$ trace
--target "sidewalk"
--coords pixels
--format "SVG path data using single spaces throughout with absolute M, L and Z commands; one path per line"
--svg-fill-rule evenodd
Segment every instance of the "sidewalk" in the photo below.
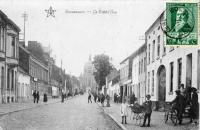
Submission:
M 33 108 L 41 106 L 50 104 L 54 103 L 61 102 L 61 99 L 59 98 L 54 98 L 56 99 L 50 98 L 49 98 L 47 103 L 44 103 L 43 100 L 39 100 L 39 103 L 33 103 L 33 101 L 32 100 L 22 103 L 14 103 L 0 104 L 0 116 L 5 115 L 11 113 L 20 111 Z
M 174 126 L 170 120 L 165 124 L 163 118 L 164 120 L 164 112 L 159 112 L 153 111 L 151 118 L 151 127 L 141 127 L 137 125 L 136 126 L 135 120 L 131 119 L 130 118 L 130 109 L 129 112 L 129 116 L 127 118 L 127 123 L 129 123 L 125 125 L 124 123 L 122 126 L 121 121 L 120 108 L 120 104 L 117 104 L 113 102 L 110 103 L 111 107 L 106 107 L 102 107 L 100 103 L 97 103 L 104 111 L 107 114 L 124 130 L 142 130 L 146 129 L 161 130 L 198 130 L 199 127 L 191 124 L 188 124 L 189 120 L 187 119 L 183 119 L 183 125 L 180 125 Z M 106 106 L 106 102 L 105 101 L 105 106 Z M 143 120 L 142 121 L 143 123 Z

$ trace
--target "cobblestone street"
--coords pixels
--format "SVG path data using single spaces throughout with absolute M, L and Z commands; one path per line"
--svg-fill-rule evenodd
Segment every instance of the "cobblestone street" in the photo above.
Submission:
M 59 102 L 52 104 L 46 105 L 42 105 L 34 108 L 8 114 L 0 117 L 0 125 L 3 129 L 4 130 L 120 130 L 120 129 L 116 123 L 104 113 L 100 107 L 95 103 L 89 104 L 87 102 L 87 96 L 83 95 L 84 96 L 78 96 L 68 100 L 63 103 Z

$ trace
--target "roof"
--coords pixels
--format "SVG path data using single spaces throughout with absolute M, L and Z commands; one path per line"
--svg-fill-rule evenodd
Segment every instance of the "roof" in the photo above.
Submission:
M 26 75 L 31 76 L 26 72 L 20 67 L 18 67 L 18 71 Z
M 19 47 L 26 52 L 26 53 L 31 54 L 27 49 L 20 44 L 19 43 Z
M 0 9 L 0 14 L 6 21 L 7 23 L 8 21 L 8 25 L 9 24 L 15 29 L 19 32 L 21 31 L 19 27 L 10 19 L 8 18 L 6 14 L 4 14 Z
M 150 30 L 157 22 L 164 14 L 165 10 L 163 11 L 162 12 L 159 16 L 153 23 L 147 30 L 145 33 L 145 36 Z
M 121 62 L 119 63 L 121 64 L 127 60 L 131 58 L 132 58 L 136 57 L 139 53 L 145 49 L 146 49 L 146 43 L 145 43 L 134 52 L 129 56 L 126 58 Z

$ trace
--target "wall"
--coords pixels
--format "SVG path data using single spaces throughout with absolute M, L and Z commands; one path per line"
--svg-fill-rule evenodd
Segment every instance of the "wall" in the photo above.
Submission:
M 30 85 L 30 76 L 19 71 L 18 72 L 18 78 L 17 93 L 17 100 L 20 102 L 26 101 L 30 99 L 32 99 L 32 93 Z

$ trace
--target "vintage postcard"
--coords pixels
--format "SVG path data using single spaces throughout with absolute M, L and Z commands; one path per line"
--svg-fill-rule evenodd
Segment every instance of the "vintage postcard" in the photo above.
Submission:
M 199 130 L 200 66 L 200 0 L 0 0 L 0 130 L 151 130 Z

